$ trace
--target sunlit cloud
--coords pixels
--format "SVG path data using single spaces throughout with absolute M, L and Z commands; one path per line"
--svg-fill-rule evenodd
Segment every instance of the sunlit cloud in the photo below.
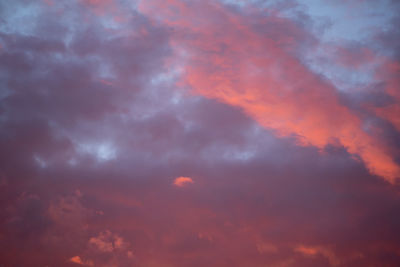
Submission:
M 382 141 L 364 131 L 362 126 L 363 122 L 354 111 L 340 102 L 339 95 L 332 83 L 323 79 L 307 68 L 293 53 L 297 46 L 302 46 L 301 40 L 287 41 L 287 33 L 293 38 L 300 36 L 312 46 L 312 37 L 290 20 L 272 16 L 266 17 L 260 25 L 254 25 L 252 20 L 245 16 L 223 8 L 217 3 L 207 7 L 193 3 L 189 4 L 185 1 L 172 1 L 168 3 L 169 8 L 162 8 L 166 3 L 161 1 L 154 0 L 150 1 L 142 1 L 139 8 L 142 12 L 176 29 L 175 42 L 180 44 L 176 49 L 184 48 L 190 56 L 183 80 L 196 93 L 238 107 L 264 127 L 275 131 L 278 136 L 296 136 L 300 145 L 311 145 L 322 149 L 328 145 L 339 145 L 345 147 L 349 153 L 357 156 L 363 161 L 371 173 L 379 175 L 393 184 L 400 175 L 400 167 Z M 276 37 L 274 38 L 259 32 L 257 26 L 271 27 L 275 27 L 268 30 Z M 185 38 L 184 31 L 190 31 L 195 38 Z M 206 17 L 215 21 L 215 24 L 196 22 L 207 21 Z M 225 23 L 219 26 L 220 19 Z
M 69 259 L 70 262 L 81 265 L 88 266 L 94 266 L 92 261 L 88 260 L 89 261 L 82 261 L 81 257 L 79 256 L 74 256 Z
M 184 177 L 182 176 L 180 177 L 175 178 L 173 184 L 178 187 L 183 187 L 193 183 L 195 182 L 189 177 Z

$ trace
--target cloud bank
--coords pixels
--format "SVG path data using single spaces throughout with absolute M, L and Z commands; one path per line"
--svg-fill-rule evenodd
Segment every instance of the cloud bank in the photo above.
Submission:
M 398 233 L 400 200 L 398 180 L 400 176 L 400 106 L 399 4 L 394 1 L 262 1 L 109 0 L 37 1 L 0 1 L 0 265 L 9 266 L 396 266 L 400 259 L 400 237 Z

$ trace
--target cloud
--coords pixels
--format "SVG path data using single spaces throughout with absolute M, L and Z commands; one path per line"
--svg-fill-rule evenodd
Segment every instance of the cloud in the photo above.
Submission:
M 184 177 L 180 176 L 182 177 L 178 177 L 174 179 L 174 185 L 178 187 L 183 187 L 188 185 L 189 184 L 193 183 L 195 182 L 191 179 L 193 178 L 188 177 Z
M 84 260 L 83 262 L 80 256 L 74 256 L 69 259 L 70 262 L 75 263 L 81 265 L 90 266 L 94 266 L 92 261 L 89 260 L 84 262 Z
M 304 254 L 305 256 L 312 257 L 316 256 L 317 254 L 321 254 L 329 260 L 330 266 L 337 266 L 341 264 L 340 261 L 332 251 L 328 249 L 320 247 L 313 247 L 301 245 L 299 246 L 297 246 L 294 250 L 297 252 Z
M 54 1 L 49 5 L 44 1 L 18 0 L 0 4 L 0 214 L 0 265 L 11 266 L 184 266 L 397 266 L 400 261 L 399 211 L 400 207 L 399 185 L 393 182 L 399 157 L 399 133 L 396 127 L 398 40 L 397 29 L 387 21 L 399 7 L 393 1 L 377 4 L 373 1 L 363 1 L 349 9 L 347 1 L 272 1 L 242 1 L 142 1 L 138 6 L 132 1 Z M 346 12 L 358 14 L 355 22 Z
M 101 235 L 101 236 L 97 238 L 98 237 L 92 237 L 89 241 L 89 243 L 96 246 L 97 248 L 98 249 L 103 252 L 112 252 L 114 248 L 113 249 L 113 244 L 104 240 L 105 239 L 104 235 Z
M 124 249 L 127 245 L 123 238 L 117 235 L 118 234 L 113 234 L 109 231 L 107 230 L 103 232 L 101 232 L 98 236 L 89 238 L 89 244 L 94 246 L 99 250 L 102 252 L 112 252 L 116 249 Z
M 400 62 L 396 61 L 387 61 L 381 66 L 380 70 L 377 75 L 380 80 L 384 82 L 385 86 L 385 92 L 390 96 L 392 101 L 388 104 L 384 106 L 378 107 L 374 107 L 374 111 L 375 111 L 377 115 L 391 122 L 394 127 L 400 132 L 400 119 L 397 115 L 400 111 L 400 94 L 399 90 L 400 86 L 400 80 L 399 76 L 400 72 Z
M 257 249 L 259 253 L 276 253 L 278 252 L 278 248 L 275 245 L 267 243 L 261 242 L 257 244 Z
M 168 2 L 169 7 L 160 12 L 153 11 L 164 4 L 159 1 L 141 1 L 140 10 L 175 29 L 174 41 L 176 50 L 186 52 L 188 61 L 182 81 L 193 89 L 195 93 L 238 107 L 264 127 L 275 131 L 278 136 L 295 135 L 300 145 L 311 145 L 322 149 L 328 145 L 337 144 L 346 148 L 349 153 L 360 157 L 371 173 L 378 175 L 393 183 L 400 177 L 400 167 L 382 141 L 364 131 L 362 119 L 352 110 L 341 102 L 336 88 L 329 82 L 306 67 L 296 53 L 304 42 L 309 42 L 312 47 L 312 38 L 301 28 L 287 19 L 273 16 L 264 17 L 257 23 L 248 15 L 226 8 L 214 2 L 208 5 L 190 4 L 185 1 L 176 1 Z M 190 31 L 190 36 L 183 34 Z
M 318 253 L 317 249 L 310 247 L 300 246 L 295 248 L 295 251 L 302 253 L 306 255 L 316 255 Z
M 80 257 L 79 256 L 75 256 L 69 259 L 71 260 L 68 261 L 72 261 L 71 262 L 83 265 L 83 263 Z

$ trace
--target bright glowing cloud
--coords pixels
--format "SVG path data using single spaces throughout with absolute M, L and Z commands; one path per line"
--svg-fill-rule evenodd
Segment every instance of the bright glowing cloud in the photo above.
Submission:
M 184 177 L 182 176 L 180 177 L 175 178 L 173 184 L 178 187 L 183 187 L 193 183 L 195 182 L 189 177 Z
M 257 24 L 248 17 L 224 8 L 219 4 L 205 5 L 177 0 L 168 2 L 152 0 L 141 2 L 140 10 L 173 27 L 176 31 L 173 44 L 177 43 L 176 50 L 185 49 L 190 59 L 187 65 L 183 81 L 197 93 L 206 97 L 216 99 L 230 105 L 238 107 L 267 129 L 273 129 L 278 136 L 294 135 L 301 145 L 311 145 L 321 149 L 328 145 L 341 145 L 350 153 L 361 158 L 371 173 L 378 175 L 393 183 L 400 177 L 400 167 L 382 141 L 364 131 L 362 120 L 349 108 L 341 103 L 338 92 L 331 83 L 308 69 L 294 53 L 301 42 L 287 39 L 303 35 L 305 40 L 313 38 L 289 20 L 273 16 L 267 17 Z M 260 31 L 258 27 L 264 27 L 270 34 Z M 190 37 L 184 33 L 191 32 Z M 163 8 L 166 4 L 170 8 Z
M 93 266 L 93 262 L 89 260 L 87 261 L 82 261 L 81 257 L 79 256 L 74 256 L 69 259 L 70 262 L 81 265 L 88 266 Z
M 71 260 L 68 261 L 75 263 L 84 265 L 83 264 L 83 263 L 80 257 L 79 256 L 75 256 L 69 259 Z

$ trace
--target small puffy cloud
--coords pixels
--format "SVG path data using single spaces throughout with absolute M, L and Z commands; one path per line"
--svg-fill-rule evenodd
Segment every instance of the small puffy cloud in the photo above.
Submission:
M 124 239 L 123 238 L 116 234 L 111 233 L 111 232 L 107 230 L 97 235 L 99 236 L 90 238 L 89 243 L 95 247 L 102 252 L 112 252 L 116 249 L 123 249 L 129 245 L 124 241 Z
M 71 260 L 68 261 L 79 264 L 83 264 L 83 263 L 80 257 L 79 256 L 75 256 L 69 259 Z
M 180 176 L 182 177 L 178 177 L 175 179 L 173 184 L 178 187 L 183 187 L 189 184 L 194 183 L 194 182 L 191 177 L 186 177 Z
M 89 260 L 87 261 L 83 261 L 80 256 L 75 256 L 69 259 L 69 261 L 73 263 L 79 264 L 80 265 L 93 266 L 93 262 Z
M 107 240 L 105 240 L 106 236 L 102 234 L 98 237 L 94 237 L 90 238 L 89 243 L 90 244 L 94 246 L 99 250 L 103 252 L 112 252 L 114 248 L 113 249 L 113 244 Z

